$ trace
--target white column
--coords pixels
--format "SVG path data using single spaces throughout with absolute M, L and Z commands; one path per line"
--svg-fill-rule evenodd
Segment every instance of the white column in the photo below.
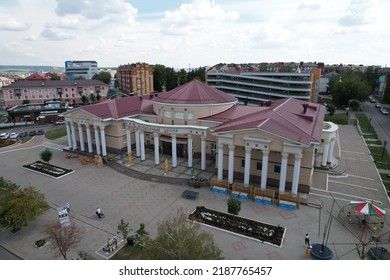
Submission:
M 251 156 L 251 148 L 249 147 L 245 147 L 245 163 L 244 180 L 244 185 L 249 185 L 250 179 L 250 174 Z
M 299 180 L 300 170 L 302 154 L 295 154 L 294 167 L 293 173 L 292 190 L 292 194 L 297 194 L 298 190 L 298 186 Z
M 81 151 L 85 151 L 85 148 L 83 134 L 82 125 L 78 123 L 79 139 L 80 143 L 80 147 Z
M 328 163 L 332 163 L 333 154 L 335 141 L 335 138 L 332 138 L 330 143 L 329 148 L 327 160 Z
M 137 128 L 135 131 L 136 150 L 136 155 L 138 158 L 141 154 L 140 149 L 140 132 Z
M 281 168 L 280 174 L 279 191 L 280 193 L 284 193 L 285 192 L 285 188 L 286 178 L 287 171 L 288 155 L 290 154 L 286 153 L 282 153 L 282 157 Z
M 262 160 L 262 166 L 261 183 L 261 189 L 266 189 L 267 181 L 268 171 L 268 167 L 269 151 L 267 150 L 262 150 L 263 155 Z
M 140 154 L 141 158 L 142 161 L 145 160 L 145 146 L 144 131 L 141 130 L 139 133 L 139 141 L 141 156 Z
M 176 147 L 177 149 L 176 139 L 176 135 L 174 134 L 172 134 L 172 144 L 171 142 L 172 148 L 172 167 L 177 167 L 177 152 Z
M 324 141 L 323 155 L 322 162 L 322 166 L 326 166 L 327 165 L 329 149 L 329 141 L 327 140 Z
M 160 162 L 159 155 L 159 137 L 158 133 L 153 133 L 154 137 L 154 147 L 155 159 L 155 163 L 157 166 Z
M 96 152 L 99 156 L 101 153 L 100 140 L 98 126 L 94 126 L 95 142 L 96 148 Z
M 75 130 L 74 123 L 69 124 L 71 125 L 71 130 L 72 138 L 73 146 L 72 144 L 73 150 L 75 150 L 77 149 L 77 144 Z
M 126 137 L 127 149 L 127 153 L 130 153 L 131 151 L 131 133 L 130 128 L 127 124 L 126 127 Z
M 206 170 L 206 138 L 205 136 L 201 136 L 201 170 Z
M 223 178 L 223 144 L 218 144 L 218 180 L 222 180 Z
M 87 137 L 88 151 L 90 153 L 94 152 L 93 151 L 92 147 L 91 132 L 89 124 L 86 124 Z
M 235 146 L 233 145 L 229 145 L 229 151 L 228 168 L 228 180 L 229 184 L 231 184 L 233 183 L 234 167 L 234 152 Z
M 103 156 L 107 156 L 106 146 L 105 135 L 105 128 L 106 127 L 102 126 L 100 128 L 101 139 L 102 149 L 102 154 Z
M 193 164 L 193 139 L 191 134 L 188 134 L 188 141 L 187 145 L 188 151 L 187 150 L 188 158 L 188 167 L 191 168 L 192 168 Z
M 73 145 L 72 144 L 72 136 L 71 132 L 70 123 L 68 122 L 66 122 L 67 137 L 68 143 L 68 148 L 71 149 Z

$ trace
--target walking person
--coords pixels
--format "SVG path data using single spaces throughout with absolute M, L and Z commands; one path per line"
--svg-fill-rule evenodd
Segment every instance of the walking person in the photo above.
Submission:
M 100 219 L 102 217 L 102 213 L 100 207 L 99 207 L 96 209 L 96 213 Z
M 305 240 L 305 244 L 306 246 L 310 246 L 310 237 L 308 233 L 306 233 Z
M 68 202 L 67 201 L 65 206 L 67 210 L 67 212 L 70 212 L 70 203 Z

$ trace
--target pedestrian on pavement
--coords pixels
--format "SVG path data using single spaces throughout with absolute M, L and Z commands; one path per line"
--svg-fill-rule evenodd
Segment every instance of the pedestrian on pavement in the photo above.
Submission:
M 65 206 L 67 210 L 67 212 L 70 212 L 70 203 L 68 202 L 67 201 Z
M 307 260 L 310 256 L 310 247 L 308 246 L 306 246 L 305 253 L 306 258 Z
M 96 210 L 96 214 L 97 214 L 100 219 L 102 214 L 100 207 L 99 206 Z
M 305 244 L 306 246 L 310 246 L 310 237 L 308 233 L 306 233 L 305 240 Z

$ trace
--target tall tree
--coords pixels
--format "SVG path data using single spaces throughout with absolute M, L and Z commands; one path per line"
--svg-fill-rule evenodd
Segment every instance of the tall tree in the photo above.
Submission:
M 211 260 L 222 259 L 221 251 L 215 243 L 212 234 L 200 229 L 200 225 L 188 220 L 186 215 L 183 210 L 178 210 L 175 215 L 170 216 L 159 224 L 157 230 L 158 233 L 156 239 L 146 242 L 145 251 L 145 256 L 150 259 L 171 260 Z
M 99 80 L 107 84 L 110 84 L 111 80 L 111 76 L 110 72 L 104 71 L 102 71 L 98 73 L 93 76 L 93 79 Z
M 56 251 L 56 256 L 62 256 L 66 260 L 69 249 L 76 247 L 77 244 L 81 242 L 84 237 L 84 231 L 80 228 L 73 222 L 66 226 L 63 226 L 57 221 L 47 223 L 44 228 L 43 233 L 48 235 L 49 239 L 53 241 L 50 248 Z
M 338 82 L 334 84 L 333 88 L 331 88 L 332 100 L 335 105 L 342 106 L 349 106 L 350 101 L 354 100 L 355 101 L 362 102 L 366 101 L 368 97 L 371 93 L 371 89 L 367 82 L 361 78 L 351 71 L 345 71 L 341 76 Z
M 30 186 L 23 189 L 17 188 L 7 193 L 2 199 L 0 205 L 0 226 L 9 229 L 14 229 L 23 227 L 28 225 L 28 223 L 34 220 L 45 212 L 49 209 L 49 205 L 45 200 L 45 196 L 32 186 Z
M 153 66 L 154 71 L 153 72 L 153 76 L 154 90 L 157 92 L 162 92 L 164 84 L 166 87 L 166 73 L 165 66 L 160 64 L 157 64 Z

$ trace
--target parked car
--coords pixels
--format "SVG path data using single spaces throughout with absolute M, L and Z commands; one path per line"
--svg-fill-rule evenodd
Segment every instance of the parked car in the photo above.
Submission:
M 60 125 L 65 124 L 67 123 L 63 120 L 59 120 L 55 122 L 56 125 Z
M 28 136 L 28 132 L 20 132 L 19 135 L 20 139 L 21 138 Z
M 389 115 L 389 110 L 387 108 L 381 107 L 380 112 L 381 110 L 381 113 L 385 115 Z
M 12 133 L 10 133 L 10 137 L 8 138 L 13 139 L 14 139 L 18 138 L 19 134 L 20 133 L 14 132 Z
M 9 138 L 10 134 L 6 132 L 7 133 L 1 133 L 0 135 L 0 139 L 4 140 Z
M 375 97 L 374 99 L 371 95 L 369 98 L 369 100 L 371 103 L 375 103 L 376 102 Z
M 39 135 L 43 135 L 44 134 L 44 130 L 40 129 L 37 131 L 38 136 Z
M 29 136 L 35 136 L 36 135 L 36 131 L 29 131 Z
M 376 108 L 381 108 L 381 104 L 377 102 L 375 105 Z

